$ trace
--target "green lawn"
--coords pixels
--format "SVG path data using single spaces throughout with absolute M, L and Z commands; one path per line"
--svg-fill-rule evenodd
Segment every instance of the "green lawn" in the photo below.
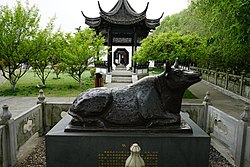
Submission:
M 89 88 L 95 87 L 94 86 L 94 78 L 90 78 L 90 74 L 87 70 L 83 75 L 83 88 L 80 88 L 78 82 L 77 82 L 71 77 L 67 74 L 62 74 L 60 75 L 60 79 L 55 79 L 55 74 L 51 73 L 49 77 L 46 82 L 46 88 L 42 88 L 45 94 L 45 96 L 52 97 L 74 97 L 78 96 L 81 92 Z M 33 71 L 29 71 L 20 79 L 16 86 L 16 90 L 13 92 L 10 88 L 9 80 L 8 82 L 6 79 L 2 85 L 0 85 L 0 96 L 38 96 L 40 88 L 36 86 L 41 83 L 40 79 L 35 75 Z M 197 99 L 188 89 L 185 93 L 183 98 L 190 99 Z M 160 70 L 156 72 L 156 73 L 160 73 Z
M 192 92 L 187 89 L 184 94 L 183 98 L 186 99 L 197 99 L 197 97 L 196 96 L 192 94 Z
M 156 75 L 162 73 L 164 70 L 164 68 L 149 68 L 149 75 Z
M 71 77 L 67 74 L 62 74 L 60 75 L 60 79 L 55 79 L 55 74 L 51 73 L 49 77 L 46 82 L 46 88 L 43 88 L 45 95 L 45 96 L 54 97 L 76 97 L 81 92 L 85 90 L 94 86 L 94 79 L 90 78 L 90 74 L 87 70 L 83 75 L 83 88 L 80 88 L 78 82 L 76 81 Z M 3 84 L 0 87 L 0 96 L 38 96 L 40 88 L 36 86 L 41 83 L 40 79 L 35 75 L 33 71 L 29 71 L 19 80 L 16 86 L 16 90 L 13 92 L 10 88 L 10 86 L 9 81 L 5 80 Z

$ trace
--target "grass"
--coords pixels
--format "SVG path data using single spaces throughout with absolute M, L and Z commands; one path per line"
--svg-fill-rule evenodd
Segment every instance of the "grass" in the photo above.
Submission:
M 81 92 L 85 90 L 94 86 L 94 79 L 90 78 L 90 74 L 87 70 L 83 75 L 83 87 L 81 88 L 79 87 L 79 83 L 67 74 L 62 74 L 60 75 L 60 79 L 55 79 L 55 74 L 51 73 L 49 77 L 46 81 L 46 87 L 44 88 L 43 89 L 45 96 L 52 97 L 76 97 Z M 10 83 L 6 79 L 0 87 L 0 96 L 38 96 L 40 88 L 36 86 L 41 83 L 40 79 L 35 75 L 33 71 L 29 71 L 19 80 L 16 86 L 16 90 L 13 92 L 10 88 Z
M 191 94 L 193 93 L 187 89 L 184 94 L 183 98 L 186 99 L 198 99 L 195 95 Z
M 164 70 L 164 68 L 149 68 L 149 75 L 156 75 L 162 73 Z
M 94 79 L 90 77 L 90 73 L 91 72 L 87 71 L 83 74 L 83 88 L 80 88 L 78 82 L 77 82 L 71 77 L 67 74 L 62 74 L 60 75 L 60 79 L 55 79 L 55 74 L 51 73 L 49 77 L 46 82 L 46 86 L 43 90 L 45 94 L 45 96 L 50 97 L 74 97 L 78 96 L 81 92 L 89 88 L 95 87 L 94 86 Z M 5 80 L 1 86 L 0 84 L 0 96 L 28 96 L 32 97 L 33 96 L 38 96 L 40 88 L 36 86 L 41 83 L 40 79 L 35 75 L 33 71 L 29 71 L 19 80 L 16 86 L 16 90 L 13 92 L 10 88 L 10 86 L 9 81 Z M 197 99 L 197 97 L 192 94 L 189 90 L 186 90 L 185 94 L 184 94 L 183 98 L 188 99 Z M 162 72 L 162 70 L 154 70 L 154 75 L 158 74 Z

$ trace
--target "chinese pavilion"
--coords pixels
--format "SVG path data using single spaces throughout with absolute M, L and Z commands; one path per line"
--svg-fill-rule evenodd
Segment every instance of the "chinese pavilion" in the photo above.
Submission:
M 107 59 L 108 72 L 111 72 L 112 68 L 112 64 L 118 65 L 119 64 L 127 65 L 130 60 L 132 65 L 135 73 L 136 63 L 131 61 L 133 60 L 129 57 L 127 50 L 123 48 L 116 50 L 114 54 L 112 52 L 112 46 L 132 46 L 132 57 L 140 44 L 141 40 L 147 37 L 150 31 L 155 29 L 160 23 L 160 19 L 162 18 L 163 14 L 160 18 L 156 19 L 147 19 L 146 15 L 149 3 L 147 5 L 144 11 L 138 14 L 131 6 L 127 0 L 119 0 L 115 5 L 109 12 L 105 12 L 102 8 L 98 0 L 98 4 L 100 11 L 100 16 L 95 18 L 91 18 L 86 16 L 82 11 L 82 13 L 85 18 L 85 23 L 91 28 L 95 29 L 97 33 L 102 33 L 105 38 L 105 45 L 109 47 L 109 51 Z M 112 58 L 112 54 L 115 56 Z

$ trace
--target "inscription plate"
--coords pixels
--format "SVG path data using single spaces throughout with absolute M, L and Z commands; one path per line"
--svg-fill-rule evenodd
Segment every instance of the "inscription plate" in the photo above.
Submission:
M 129 151 L 105 151 L 103 152 L 98 154 L 98 167 L 119 167 L 124 166 L 127 158 L 129 157 L 130 153 Z M 147 151 L 149 152 L 143 151 L 140 154 L 143 159 L 145 163 L 145 167 L 158 167 L 158 152 L 152 151 L 154 152 Z

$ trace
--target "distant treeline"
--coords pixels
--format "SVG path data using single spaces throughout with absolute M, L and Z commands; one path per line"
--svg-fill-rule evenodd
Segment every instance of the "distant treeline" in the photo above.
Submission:
M 173 32 L 177 32 L 183 35 L 193 34 L 197 35 L 204 40 L 204 45 L 203 52 L 199 52 L 200 55 L 190 61 L 201 67 L 216 69 L 222 71 L 231 70 L 232 73 L 238 74 L 245 70 L 248 74 L 250 71 L 250 0 L 201 0 L 196 2 L 192 2 L 188 8 L 179 13 L 165 18 L 154 34 L 159 34 L 171 31 Z

